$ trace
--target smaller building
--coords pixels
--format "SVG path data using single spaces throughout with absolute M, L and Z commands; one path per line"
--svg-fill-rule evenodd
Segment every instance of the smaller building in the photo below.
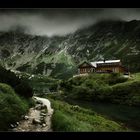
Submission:
M 95 72 L 95 66 L 94 66 L 89 62 L 85 62 L 87 61 L 84 62 L 78 66 L 78 74 L 82 74 Z
M 102 61 L 90 62 L 85 61 L 78 66 L 78 74 L 93 73 L 93 72 L 100 73 L 114 73 L 112 72 L 117 73 L 126 73 L 127 71 L 126 69 L 122 64 L 120 60 L 109 60 L 105 61 L 106 60 Z

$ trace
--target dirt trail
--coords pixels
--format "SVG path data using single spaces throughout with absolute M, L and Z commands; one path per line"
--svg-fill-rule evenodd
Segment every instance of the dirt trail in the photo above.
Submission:
M 52 131 L 51 124 L 51 118 L 53 113 L 53 109 L 51 108 L 51 104 L 49 100 L 44 98 L 37 97 L 33 97 L 33 98 L 36 102 L 36 106 L 34 108 L 30 108 L 29 113 L 25 116 L 24 120 L 20 121 L 18 126 L 11 131 L 17 132 L 22 131 L 22 132 L 27 131 L 27 132 L 30 131 L 36 132 L 37 131 L 45 131 L 47 132 Z

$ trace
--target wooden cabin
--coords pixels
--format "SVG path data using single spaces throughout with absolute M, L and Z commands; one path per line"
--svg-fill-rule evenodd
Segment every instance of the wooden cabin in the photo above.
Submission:
M 78 74 L 93 73 L 93 72 L 100 73 L 114 73 L 112 72 L 119 73 L 125 73 L 126 71 L 126 70 L 122 65 L 121 61 L 119 60 L 109 60 L 105 61 L 104 59 L 104 61 L 88 62 L 84 61 L 83 63 L 78 66 Z
M 82 74 L 95 72 L 95 67 L 89 62 L 85 62 L 87 61 L 83 62 L 83 63 L 79 65 L 78 70 L 78 74 Z

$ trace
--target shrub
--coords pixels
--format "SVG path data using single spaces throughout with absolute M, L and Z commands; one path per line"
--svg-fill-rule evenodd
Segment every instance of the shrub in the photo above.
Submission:
M 84 100 L 82 99 L 87 100 L 92 100 L 93 96 L 93 90 L 90 90 L 89 88 L 82 86 L 74 86 L 72 90 L 72 93 L 70 97 L 74 99 L 77 99 Z
M 98 100 L 101 101 L 110 101 L 111 100 L 110 96 L 112 93 L 112 88 L 110 86 L 106 85 L 102 86 L 101 86 L 97 95 L 96 95 Z
M 111 88 L 113 88 L 113 93 L 112 91 L 111 97 L 113 102 L 124 104 L 135 105 L 140 105 L 140 99 L 139 101 L 140 95 L 140 91 L 139 89 L 140 85 L 140 81 L 131 81 L 133 82 L 129 82 L 115 85 Z
M 65 132 L 70 131 L 74 131 L 73 126 L 74 124 L 71 123 L 71 117 L 68 116 L 61 111 L 57 110 L 54 112 L 54 114 L 52 118 L 53 126 L 52 126 L 55 131 L 67 131 Z
M 23 96 L 27 98 L 34 96 L 33 95 L 33 90 L 32 89 L 27 82 L 22 81 L 20 84 L 15 87 L 15 91 L 21 96 Z
M 20 79 L 12 72 L 9 70 L 4 69 L 1 65 L 0 68 L 0 81 L 1 83 L 5 83 L 11 85 L 13 87 L 14 87 L 20 83 Z
M 16 76 L 15 73 L 14 73 L 9 70 L 7 70 L 0 66 L 0 82 L 3 83 L 7 84 L 11 86 L 12 86 L 17 93 L 18 94 L 21 96 L 27 97 L 31 97 L 33 94 L 32 89 L 27 82 L 27 81 L 19 79 L 20 78 Z
M 109 75 L 108 80 L 109 85 L 114 85 L 114 84 L 126 82 L 128 79 L 128 78 L 123 77 L 121 74 L 117 73 L 113 73 Z

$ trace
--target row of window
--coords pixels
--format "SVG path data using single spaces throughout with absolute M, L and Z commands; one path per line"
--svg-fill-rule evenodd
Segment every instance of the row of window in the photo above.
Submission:
M 93 69 L 88 69 L 84 68 L 82 69 L 78 69 L 78 73 L 84 73 L 88 72 L 86 73 L 93 72 L 96 70 L 92 68 Z M 111 69 L 106 70 L 108 69 L 105 70 L 103 70 L 101 69 L 96 71 L 96 72 L 109 71 L 115 72 L 119 71 L 115 68 Z
M 93 72 L 95 70 L 93 69 L 89 69 L 83 68 L 85 69 L 80 69 L 79 73 L 80 72 Z

